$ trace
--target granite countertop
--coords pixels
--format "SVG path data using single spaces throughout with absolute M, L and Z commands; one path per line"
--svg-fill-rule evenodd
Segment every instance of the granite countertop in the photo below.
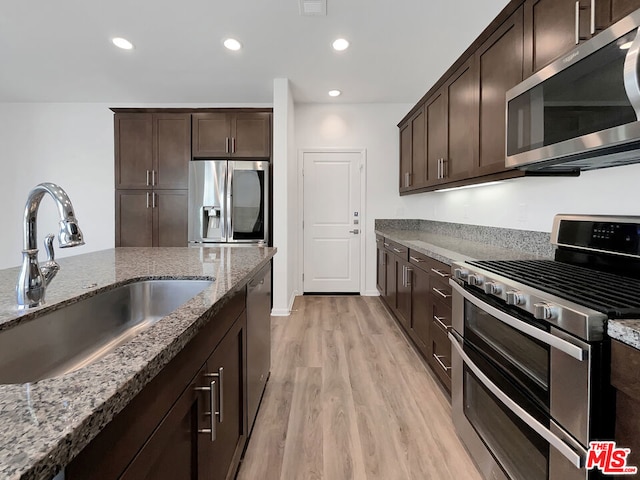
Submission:
M 506 260 L 550 258 L 547 256 L 530 253 L 517 249 L 509 249 L 478 242 L 445 235 L 422 231 L 381 228 L 376 228 L 375 233 L 446 264 L 450 265 L 455 261 L 480 260 Z
M 610 337 L 637 349 L 640 349 L 640 320 L 628 319 L 623 320 L 608 320 L 607 332 Z
M 196 248 L 119 248 L 60 259 L 61 270 L 47 289 L 47 305 L 35 311 L 53 310 L 82 296 L 141 278 L 216 278 L 211 286 L 127 343 L 88 366 L 74 372 L 30 384 L 0 386 L 0 478 L 9 480 L 26 479 L 49 480 L 75 457 L 187 343 L 204 324 L 203 316 L 206 312 L 219 310 L 234 293 L 245 285 L 275 255 L 276 249 L 263 247 L 222 247 Z M 0 329 L 25 321 L 34 316 L 34 311 L 18 312 L 15 306 L 15 288 L 18 268 L 0 270 Z

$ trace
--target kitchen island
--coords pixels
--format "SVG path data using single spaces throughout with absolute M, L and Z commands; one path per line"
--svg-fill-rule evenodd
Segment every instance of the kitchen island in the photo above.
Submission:
M 47 305 L 21 313 L 15 306 L 15 284 L 18 274 L 17 268 L 0 271 L 0 330 L 25 321 L 47 310 L 53 310 L 86 296 L 138 279 L 194 278 L 215 279 L 212 285 L 130 341 L 86 367 L 64 375 L 30 384 L 14 385 L 0 385 L 0 479 L 51 479 L 87 446 L 119 412 L 123 410 L 206 325 L 272 258 L 276 249 L 260 247 L 185 248 L 119 248 L 60 259 L 61 270 L 47 289 Z

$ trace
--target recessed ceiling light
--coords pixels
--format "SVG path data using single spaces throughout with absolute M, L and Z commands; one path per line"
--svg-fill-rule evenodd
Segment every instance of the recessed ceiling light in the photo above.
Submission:
M 127 40 L 123 38 L 119 37 L 117 37 L 112 39 L 112 43 L 116 46 L 122 49 L 129 50 L 133 49 L 133 44 Z
M 236 51 L 241 49 L 242 45 L 241 44 L 238 40 L 231 38 L 227 38 L 229 39 L 225 39 L 223 43 L 226 48 L 230 50 Z
M 619 48 L 623 50 L 626 50 L 630 48 L 633 42 L 626 42 L 626 43 L 621 44 Z
M 349 43 L 346 39 L 342 38 L 339 38 L 334 41 L 332 45 L 335 50 L 338 51 L 343 51 L 345 50 L 349 47 Z
M 341 95 L 342 92 L 339 90 L 332 90 L 328 92 L 329 96 L 333 97 L 337 97 L 337 96 Z

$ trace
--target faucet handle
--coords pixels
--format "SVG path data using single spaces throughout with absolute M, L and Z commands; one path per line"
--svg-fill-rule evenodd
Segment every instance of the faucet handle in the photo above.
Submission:
M 52 234 L 48 234 L 45 238 L 44 243 L 44 247 L 47 254 L 47 261 L 49 262 L 53 262 L 55 258 L 53 243 L 55 237 L 56 236 Z

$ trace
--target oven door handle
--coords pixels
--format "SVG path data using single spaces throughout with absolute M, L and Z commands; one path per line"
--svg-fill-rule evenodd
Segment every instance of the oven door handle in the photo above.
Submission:
M 587 352 L 582 348 L 558 337 L 530 325 L 484 302 L 474 295 L 467 291 L 454 281 L 450 279 L 450 284 L 454 289 L 458 293 L 482 310 L 499 320 L 515 329 L 559 350 L 576 359 L 582 362 L 587 356 Z
M 586 451 L 581 455 L 563 441 L 521 407 L 493 383 L 473 362 L 466 354 L 461 346 L 458 338 L 459 334 L 454 331 L 449 331 L 448 336 L 454 349 L 468 367 L 485 387 L 519 418 L 543 438 L 578 469 L 582 468 L 586 455 Z

